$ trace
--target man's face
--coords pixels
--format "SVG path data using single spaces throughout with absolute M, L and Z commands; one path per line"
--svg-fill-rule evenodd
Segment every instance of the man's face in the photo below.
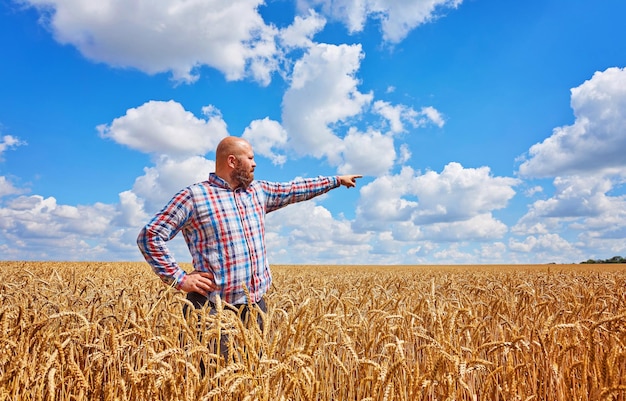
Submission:
M 235 167 L 234 168 L 231 176 L 234 182 L 238 183 L 240 187 L 247 188 L 251 184 L 254 179 L 254 170 L 256 166 L 254 159 L 254 154 L 250 148 L 246 151 L 236 157 Z

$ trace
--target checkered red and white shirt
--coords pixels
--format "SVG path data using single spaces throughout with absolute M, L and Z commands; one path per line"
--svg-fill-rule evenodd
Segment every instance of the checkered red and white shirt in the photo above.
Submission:
M 180 191 L 141 231 L 137 239 L 139 248 L 154 271 L 165 282 L 179 287 L 187 275 L 169 252 L 166 243 L 181 231 L 191 253 L 195 270 L 212 272 L 220 291 L 209 294 L 209 299 L 214 301 L 216 295 L 230 304 L 243 304 L 247 302 L 243 285 L 248 288 L 253 302 L 257 302 L 267 291 L 271 283 L 271 274 L 265 248 L 265 214 L 290 204 L 310 199 L 341 185 L 337 177 L 323 177 L 300 179 L 285 183 L 253 181 L 246 190 L 239 188 L 235 190 L 213 172 L 207 180 L 190 186 Z

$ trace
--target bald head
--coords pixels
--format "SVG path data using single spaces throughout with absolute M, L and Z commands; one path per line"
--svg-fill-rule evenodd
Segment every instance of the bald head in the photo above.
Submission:
M 218 145 L 216 149 L 216 164 L 227 162 L 228 156 L 232 155 L 237 156 L 241 154 L 245 149 L 246 147 L 250 147 L 250 145 L 245 139 L 233 136 L 229 136 L 221 140 Z
M 221 140 L 216 149 L 216 174 L 228 182 L 233 189 L 241 186 L 247 187 L 254 178 L 254 169 L 256 165 L 254 161 L 254 155 L 252 147 L 247 140 L 239 137 L 230 136 Z

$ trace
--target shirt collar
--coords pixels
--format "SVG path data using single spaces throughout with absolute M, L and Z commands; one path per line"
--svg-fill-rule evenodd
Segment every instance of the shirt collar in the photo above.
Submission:
M 226 189 L 232 190 L 232 189 L 228 183 L 223 179 L 213 172 L 209 175 L 208 181 L 210 184 L 219 187 Z

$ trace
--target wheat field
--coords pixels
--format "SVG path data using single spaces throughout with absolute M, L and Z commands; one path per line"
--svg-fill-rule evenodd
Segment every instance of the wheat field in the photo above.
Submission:
M 267 297 L 268 313 L 263 317 L 266 330 L 246 326 L 232 313 L 219 309 L 213 316 L 203 309 L 184 316 L 182 312 L 185 302 L 183 294 L 162 284 L 144 263 L 0 262 L 4 278 L 0 284 L 0 400 L 439 400 L 626 400 L 626 265 L 434 266 L 273 266 L 274 285 Z M 222 335 L 228 335 L 231 361 L 222 360 L 215 346 Z

